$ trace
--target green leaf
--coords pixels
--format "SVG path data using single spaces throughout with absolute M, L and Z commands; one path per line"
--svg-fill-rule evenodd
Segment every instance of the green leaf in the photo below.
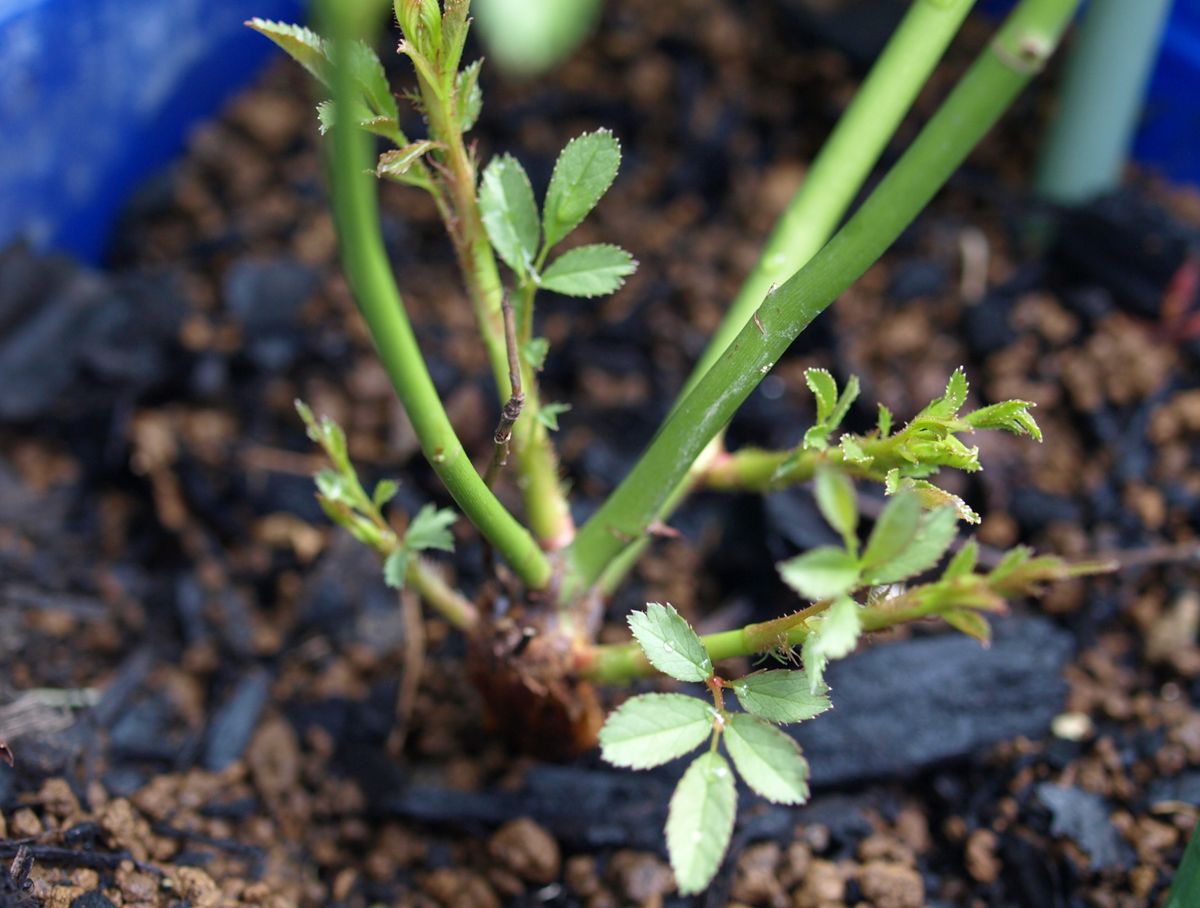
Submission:
M 385 582 L 388 587 L 403 590 L 407 571 L 412 555 L 409 549 L 404 546 L 399 546 L 392 551 L 385 560 L 383 569 Z
M 712 880 L 728 847 L 732 832 L 736 808 L 736 790 L 733 774 L 726 760 L 718 754 L 710 752 L 701 755 L 689 767 L 679 782 L 671 799 L 666 827 L 666 835 L 669 858 L 681 895 L 695 894 L 704 890 Z
M 651 693 L 629 699 L 609 716 L 598 734 L 603 760 L 618 766 L 635 769 L 646 769 L 666 763 L 695 749 L 709 737 L 714 723 L 714 711 L 708 703 L 695 697 L 671 693 Z
M 479 76 L 483 60 L 477 60 L 463 69 L 457 74 L 455 82 L 455 94 L 459 124 L 462 132 L 468 132 L 475 124 L 481 111 L 483 100 L 482 91 L 479 85 Z
M 910 542 L 918 527 L 921 517 L 921 507 L 916 495 L 902 488 L 887 504 L 872 530 L 862 559 L 864 571 L 868 573 L 877 568 L 890 562 L 900 554 Z
M 880 402 L 878 405 L 878 416 L 877 425 L 880 439 L 884 439 L 889 437 L 893 424 L 893 415 L 889 409 Z
M 263 19 L 255 17 L 245 23 L 248 27 L 266 36 L 306 69 L 315 78 L 327 86 L 329 85 L 329 63 L 327 50 L 324 40 L 310 29 L 297 25 Z
M 388 479 L 380 481 L 376 486 L 372 498 L 372 504 L 378 510 L 393 499 L 398 491 L 399 485 L 396 481 Z
M 991 627 L 987 619 L 978 612 L 970 609 L 963 608 L 961 609 L 952 609 L 942 613 L 942 617 L 954 628 L 982 643 L 985 647 L 990 645 L 991 639 Z
M 742 707 L 749 712 L 771 722 L 784 723 L 800 722 L 814 717 L 832 707 L 826 689 L 823 684 L 817 693 L 813 693 L 810 680 L 803 670 L 776 669 L 757 672 L 743 677 L 729 684 Z
M 826 422 L 830 429 L 835 429 L 841 424 L 853 402 L 857 399 L 860 392 L 860 383 L 857 375 L 851 375 L 842 393 L 839 397 Z
M 800 804 L 809 799 L 808 765 L 801 752 L 799 745 L 786 733 L 757 717 L 740 713 L 730 716 L 724 734 L 725 744 L 736 768 L 749 787 L 764 798 L 775 803 L 791 805 Z
M 921 520 L 917 530 L 910 538 L 907 545 L 892 559 L 866 571 L 866 580 L 873 584 L 882 584 L 899 582 L 927 571 L 940 561 L 957 535 L 958 515 L 953 506 L 947 506 L 925 514 Z
M 404 544 L 415 551 L 434 549 L 450 552 L 454 551 L 454 540 L 449 528 L 457 519 L 457 515 L 452 509 L 440 509 L 432 504 L 425 504 L 411 521 L 404 535 Z
M 609 130 L 601 129 L 578 137 L 569 142 L 557 159 L 547 192 L 543 213 L 543 228 L 547 248 L 554 246 L 568 235 L 595 206 L 612 184 L 618 172 L 621 156 L 619 143 Z
M 969 539 L 960 549 L 951 560 L 942 576 L 942 580 L 949 580 L 968 575 L 974 571 L 977 563 L 979 547 L 975 539 Z
M 1039 442 L 1043 441 L 1040 428 L 1029 411 L 1036 404 L 1021 400 L 1011 400 L 985 407 L 968 414 L 965 418 L 966 423 L 976 429 L 1000 429 L 1019 436 L 1028 435 Z
M 806 384 L 815 396 L 817 404 L 817 423 L 824 424 L 836 406 L 838 398 L 836 382 L 828 370 L 821 368 L 810 368 L 805 371 Z
M 652 666 L 665 674 L 680 681 L 705 682 L 713 674 L 712 662 L 699 637 L 682 616 L 670 604 L 648 603 L 645 611 L 630 612 L 628 622 L 632 632 Z
M 959 519 L 974 524 L 980 523 L 980 517 L 963 499 L 925 480 L 900 477 L 897 468 L 889 471 L 885 479 L 885 488 L 890 495 L 902 488 L 911 490 L 918 498 L 923 508 L 933 510 L 948 506 L 954 509 Z
M 850 591 L 858 584 L 860 575 L 859 563 L 853 555 L 841 549 L 829 546 L 817 548 L 778 564 L 777 567 L 783 580 L 801 595 L 811 600 L 831 598 Z
M 377 54 L 372 48 L 360 41 L 356 41 L 349 45 L 348 63 L 363 95 L 365 102 L 376 115 L 394 121 L 398 120 L 398 108 L 383 66 Z
M 858 441 L 848 433 L 841 437 L 839 446 L 842 452 L 843 458 L 847 463 L 868 465 L 873 461 L 873 457 L 866 452 Z
M 335 112 L 335 104 L 330 100 L 318 102 L 317 109 L 319 131 L 321 135 L 327 134 L 334 126 L 336 121 Z
M 550 346 L 549 341 L 544 337 L 531 337 L 522 347 L 522 354 L 526 363 L 537 372 L 543 368 Z
M 964 369 L 960 366 L 954 372 L 948 381 L 945 393 L 942 399 L 943 404 L 948 407 L 952 407 L 952 413 L 956 413 L 964 404 L 968 394 L 969 388 Z
M 324 468 L 315 473 L 314 480 L 319 494 L 331 502 L 337 502 L 348 503 L 350 497 L 348 484 L 344 475 L 337 471 L 329 468 Z
M 505 154 L 493 159 L 484 172 L 478 198 L 481 214 L 489 239 L 499 255 L 517 275 L 526 275 L 538 250 L 539 228 L 536 204 L 531 185 L 522 165 L 511 155 Z
M 842 535 L 847 549 L 853 552 L 857 550 L 859 543 L 856 533 L 858 522 L 858 514 L 853 483 L 844 472 L 827 464 L 822 464 L 816 469 L 815 495 L 818 506 L 825 520 Z
M 559 427 L 558 418 L 561 414 L 569 411 L 573 408 L 571 404 L 556 402 L 543 403 L 537 413 L 537 418 L 540 423 L 551 431 L 558 431 Z
M 821 615 L 808 621 L 810 629 L 802 648 L 802 660 L 810 682 L 810 690 L 814 695 L 824 688 L 823 673 L 830 659 L 842 658 L 854 650 L 862 631 L 860 606 L 850 597 L 842 597 L 835 602 Z
M 417 162 L 430 150 L 437 147 L 437 143 L 427 140 L 420 140 L 401 148 L 387 151 L 380 155 L 376 170 L 376 175 L 397 180 L 407 174 L 413 166 Z
M 540 284 L 542 288 L 565 295 L 577 297 L 595 297 L 613 293 L 623 285 L 625 279 L 636 271 L 637 263 L 629 252 L 617 246 L 609 244 L 593 244 L 574 248 L 565 253 L 547 267 L 541 276 Z

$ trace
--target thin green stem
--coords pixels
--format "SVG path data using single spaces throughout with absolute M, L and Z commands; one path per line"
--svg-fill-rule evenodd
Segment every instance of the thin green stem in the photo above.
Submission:
M 582 529 L 568 551 L 569 565 L 564 591 L 568 596 L 595 583 L 607 566 L 633 540 L 641 539 L 694 462 L 799 334 L 879 257 L 917 215 L 1051 54 L 1079 0 L 1023 0 L 902 158 L 852 218 L 808 264 L 766 297 L 756 314 L 663 425 L 634 469 Z
M 813 162 L 801 186 L 773 228 L 762 253 L 680 393 L 681 402 L 726 349 L 774 284 L 779 284 L 803 267 L 828 239 L 840 222 L 976 0 L 915 0 Z M 701 485 L 709 465 L 725 456 L 720 434 L 714 438 L 656 516 L 665 521 L 691 490 Z M 648 543 L 642 538 L 622 552 L 606 569 L 600 585 L 609 593 L 621 583 Z
M 1186 908 L 1200 903 L 1200 823 L 1198 823 L 1192 834 L 1180 867 L 1173 882 L 1169 898 L 1164 908 Z
M 367 175 L 371 154 L 369 138 L 345 117 L 332 130 L 333 151 L 330 172 L 335 217 L 345 270 L 357 303 L 367 323 L 381 359 L 406 410 L 425 455 L 463 512 L 528 586 L 541 589 L 550 583 L 551 564 L 532 536 L 511 515 L 483 483 L 454 432 L 429 375 L 393 277 L 382 240 L 373 178 Z M 327 2 L 323 5 L 334 41 L 333 87 L 335 99 L 352 97 L 356 85 L 348 67 L 342 66 L 350 27 L 341 11 L 347 5 Z
M 417 557 L 410 560 L 406 575 L 406 582 L 420 597 L 427 605 L 440 614 L 456 628 L 468 634 L 478 623 L 478 613 L 473 604 L 445 581 L 435 567 L 421 558 Z

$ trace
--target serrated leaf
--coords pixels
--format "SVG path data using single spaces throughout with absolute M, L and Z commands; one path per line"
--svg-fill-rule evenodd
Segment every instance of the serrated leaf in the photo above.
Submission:
M 540 287 L 554 292 L 575 297 L 595 297 L 613 293 L 623 285 L 626 278 L 636 271 L 637 263 L 629 252 L 617 246 L 609 244 L 591 244 L 569 250 L 548 266 L 541 275 Z
M 810 368 L 805 371 L 806 384 L 815 396 L 817 405 L 817 423 L 824 424 L 836 406 L 838 398 L 836 381 L 828 370 L 821 368 Z
M 421 159 L 427 152 L 438 146 L 435 142 L 428 140 L 422 140 L 408 144 L 402 148 L 387 151 L 380 155 L 376 170 L 376 176 L 398 179 L 409 173 L 415 163 Z
M 631 612 L 628 621 L 631 631 L 652 666 L 671 677 L 681 681 L 705 682 L 712 674 L 712 662 L 701 640 L 682 616 L 670 604 L 648 603 L 645 610 Z
M 293 405 L 306 428 L 306 435 L 313 441 L 317 443 L 321 443 L 321 435 L 318 422 L 311 408 L 303 401 L 298 398 L 294 400 Z
M 991 627 L 987 619 L 978 612 L 968 609 L 952 609 L 942 613 L 942 617 L 953 627 L 963 633 L 976 639 L 986 647 L 990 645 L 991 639 Z
M 843 657 L 854 650 L 862 631 L 860 607 L 852 598 L 842 597 L 835 602 L 821 615 L 808 621 L 809 631 L 802 648 L 802 659 L 810 684 L 810 690 L 814 695 L 824 688 L 823 674 L 829 660 Z
M 1017 546 L 1005 553 L 1001 560 L 988 574 L 989 583 L 993 584 L 1001 582 L 1007 578 L 1032 558 L 1032 550 L 1025 546 Z
M 723 735 L 726 747 L 737 770 L 749 787 L 764 798 L 775 803 L 792 805 L 806 802 L 809 796 L 808 777 L 808 765 L 802 754 L 799 746 L 789 735 L 755 716 L 740 713 L 731 715 Z
M 976 524 L 980 523 L 981 518 L 963 499 L 925 480 L 907 479 L 904 485 L 915 493 L 923 506 L 927 510 L 933 510 L 948 506 L 952 508 L 960 519 L 968 523 Z
M 1010 400 L 982 408 L 967 415 L 964 420 L 972 427 L 979 429 L 999 429 L 1019 436 L 1028 435 L 1038 442 L 1042 442 L 1042 434 L 1039 426 L 1029 411 L 1036 404 L 1021 400 Z
M 301 65 L 314 77 L 327 86 L 329 85 L 329 64 L 327 48 L 323 39 L 310 29 L 298 25 L 263 19 L 255 17 L 245 23 L 248 27 L 267 37 Z
M 921 506 L 915 494 L 902 488 L 887 504 L 871 532 L 862 559 L 864 571 L 868 573 L 896 558 L 909 543 L 919 524 L 921 517 Z
M 376 509 L 380 509 L 394 498 L 398 491 L 399 485 L 395 480 L 386 479 L 378 482 L 372 495 L 372 504 Z
M 960 366 L 952 374 L 948 382 L 943 399 L 945 405 L 952 408 L 955 413 L 962 407 L 966 400 L 969 388 L 964 369 Z
M 432 504 L 425 504 L 411 521 L 404 535 L 404 542 L 406 546 L 415 551 L 435 549 L 450 552 L 454 551 L 454 540 L 449 528 L 457 519 L 457 515 L 452 509 L 440 509 Z
M 635 769 L 646 769 L 668 762 L 693 750 L 705 741 L 712 732 L 714 714 L 710 704 L 697 698 L 673 693 L 651 693 L 629 699 L 609 716 L 598 734 L 603 759 L 615 765 Z
M 780 723 L 793 723 L 811 719 L 832 707 L 824 685 L 814 694 L 806 672 L 799 670 L 776 669 L 752 673 L 728 684 L 732 689 L 743 709 L 768 721 Z
M 518 275 L 527 275 L 531 263 L 538 252 L 539 229 L 537 210 L 532 188 L 523 166 L 508 153 L 493 159 L 483 173 L 478 200 L 484 225 L 491 243 L 505 263 Z
M 348 63 L 365 101 L 375 115 L 394 121 L 398 120 L 398 108 L 383 66 L 375 50 L 361 41 L 354 41 L 349 46 Z
M 459 124 L 462 133 L 468 132 L 475 124 L 481 111 L 483 100 L 482 91 L 479 85 L 479 76 L 483 60 L 477 60 L 466 67 L 457 74 L 455 81 L 455 94 Z
M 823 517 L 843 538 L 847 549 L 852 552 L 857 550 L 859 542 L 856 534 L 858 522 L 858 514 L 853 483 L 845 473 L 827 464 L 822 464 L 816 469 L 815 486 L 815 498 Z
M 558 431 L 559 428 L 558 417 L 562 414 L 571 410 L 572 404 L 553 402 L 549 402 L 541 405 L 537 412 L 537 418 L 540 423 L 551 431 Z
M 714 877 L 728 847 L 732 832 L 736 808 L 736 790 L 733 774 L 726 760 L 718 754 L 709 752 L 702 755 L 693 762 L 680 780 L 671 799 L 666 827 L 666 835 L 669 858 L 681 895 L 695 894 L 704 890 Z
M 858 441 L 850 435 L 846 434 L 841 437 L 839 446 L 842 452 L 843 458 L 846 462 L 854 464 L 863 465 L 869 464 L 874 460 L 866 452 Z
M 540 371 L 544 366 L 550 346 L 549 341 L 544 337 L 531 337 L 522 347 L 522 355 L 526 363 L 536 371 Z
M 852 554 L 836 547 L 828 546 L 811 550 L 801 555 L 780 563 L 777 567 L 783 580 L 801 595 L 811 600 L 817 600 L 835 597 L 850 591 L 859 583 L 860 573 L 859 562 Z
M 952 558 L 942 576 L 942 580 L 949 580 L 969 575 L 974 571 L 977 563 L 979 547 L 975 539 L 969 539 Z
M 319 131 L 321 135 L 327 134 L 334 126 L 336 122 L 334 102 L 329 100 L 318 103 L 317 108 Z
M 406 546 L 399 546 L 391 552 L 385 560 L 383 570 L 385 582 L 388 587 L 396 589 L 404 589 L 406 574 L 412 555 L 410 551 Z
M 918 575 L 930 569 L 940 561 L 957 535 L 958 515 L 954 507 L 942 507 L 923 516 L 916 531 L 902 550 L 889 560 L 866 571 L 866 580 L 873 584 L 895 583 Z
M 601 129 L 572 139 L 560 154 L 556 162 L 547 192 L 543 213 L 543 228 L 546 246 L 552 247 L 566 237 L 596 205 L 615 180 L 620 165 L 621 155 L 619 143 L 609 130 Z

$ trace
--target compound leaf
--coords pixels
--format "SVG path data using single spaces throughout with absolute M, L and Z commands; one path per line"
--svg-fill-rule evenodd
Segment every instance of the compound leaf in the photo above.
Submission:
M 670 604 L 648 603 L 645 611 L 630 612 L 628 622 L 632 632 L 652 666 L 665 674 L 680 681 L 704 682 L 713 674 L 712 662 L 701 640 L 682 616 Z
M 609 716 L 599 734 L 602 757 L 608 762 L 618 766 L 635 769 L 645 769 L 660 765 L 685 754 L 702 744 L 711 733 L 714 719 L 713 709 L 707 703 L 697 698 L 673 693 L 651 693 L 629 699 Z
M 637 263 L 629 252 L 618 246 L 607 244 L 591 244 L 569 250 L 548 266 L 541 276 L 541 286 L 548 290 L 573 297 L 594 297 L 613 293 L 623 285 L 625 278 L 637 271 Z
M 713 878 L 728 847 L 732 832 L 736 807 L 736 789 L 732 772 L 726 760 L 719 754 L 710 752 L 701 755 L 689 767 L 679 782 L 671 799 L 665 832 L 670 862 L 682 895 L 696 894 L 704 890 Z
M 621 155 L 619 143 L 609 130 L 601 129 L 577 137 L 568 143 L 557 159 L 547 192 L 543 213 L 543 227 L 547 248 L 555 245 L 568 235 L 595 206 L 614 181 L 620 165 Z
M 823 683 L 814 694 L 808 675 L 802 670 L 775 669 L 752 673 L 729 684 L 742 707 L 748 712 L 772 722 L 781 723 L 792 723 L 811 719 L 832 707 Z
M 725 744 L 736 768 L 749 787 L 769 801 L 782 804 L 801 804 L 809 798 L 808 765 L 797 743 L 788 735 L 769 723 L 750 715 L 739 713 L 731 716 L 724 732 Z

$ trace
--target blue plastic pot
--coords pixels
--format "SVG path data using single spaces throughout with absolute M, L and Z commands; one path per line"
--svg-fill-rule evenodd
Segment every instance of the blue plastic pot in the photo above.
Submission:
M 191 125 L 216 111 L 272 54 L 271 44 L 241 24 L 254 15 L 294 20 L 302 14 L 301 0 L 0 0 L 0 245 L 23 236 L 36 247 L 65 250 L 92 262 L 102 255 L 113 218 L 138 181 L 179 154 Z

